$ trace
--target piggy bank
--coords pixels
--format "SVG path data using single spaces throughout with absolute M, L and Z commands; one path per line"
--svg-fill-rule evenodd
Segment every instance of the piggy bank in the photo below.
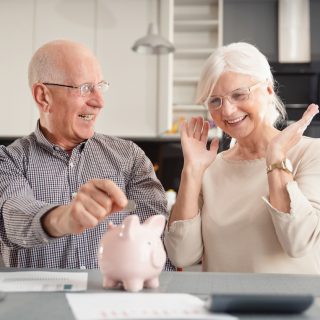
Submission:
M 131 215 L 126 217 L 121 225 L 110 225 L 107 231 L 102 238 L 100 243 L 98 257 L 100 269 L 103 275 L 103 287 L 108 288 L 117 287 L 121 282 L 125 290 L 135 292 L 140 290 L 144 287 L 149 288 L 155 288 L 159 286 L 159 275 L 162 270 L 166 260 L 166 254 L 160 237 L 165 225 L 165 217 L 162 215 L 155 215 L 150 217 L 141 225 L 137 215 Z

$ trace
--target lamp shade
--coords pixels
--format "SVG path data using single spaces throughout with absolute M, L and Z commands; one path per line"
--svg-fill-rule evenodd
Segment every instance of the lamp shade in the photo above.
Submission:
M 165 39 L 161 36 L 157 34 L 156 29 L 152 23 L 150 23 L 148 27 L 148 30 L 147 35 L 137 40 L 132 47 L 132 50 L 138 53 L 151 54 L 167 54 L 173 52 L 174 52 L 174 47 L 172 43 Z

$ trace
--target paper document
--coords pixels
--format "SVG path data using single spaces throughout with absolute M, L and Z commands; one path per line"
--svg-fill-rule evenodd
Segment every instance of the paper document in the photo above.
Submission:
M 95 320 L 118 319 L 202 319 L 225 320 L 233 320 L 238 318 L 224 314 L 217 314 L 209 313 L 204 306 L 205 302 L 198 297 L 187 294 L 157 293 L 109 293 L 84 293 L 80 294 L 74 293 L 67 293 L 66 297 L 76 319 L 77 320 Z
M 33 271 L 25 271 L 19 272 L 0 272 L 0 291 L 11 292 L 45 291 L 83 291 L 87 289 L 87 282 L 88 274 L 84 272 L 55 272 Z

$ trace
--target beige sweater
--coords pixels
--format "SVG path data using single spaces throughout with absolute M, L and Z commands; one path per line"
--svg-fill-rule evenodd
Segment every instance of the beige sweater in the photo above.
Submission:
M 165 231 L 165 243 L 169 258 L 176 266 L 183 267 L 196 263 L 202 259 L 204 271 L 221 272 L 299 273 L 310 274 L 320 274 L 320 139 L 304 138 L 289 152 L 288 157 L 293 162 L 294 172 L 294 181 L 289 183 L 287 187 L 291 202 L 291 209 L 290 214 L 279 212 L 271 206 L 268 200 L 268 186 L 265 159 L 236 161 L 224 159 L 223 152 L 219 154 L 214 162 L 205 172 L 200 199 L 200 214 L 191 220 L 177 221 L 172 224 L 169 231 Z

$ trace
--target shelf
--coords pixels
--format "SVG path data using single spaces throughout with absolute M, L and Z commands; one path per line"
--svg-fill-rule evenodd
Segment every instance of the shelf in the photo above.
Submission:
M 204 31 L 208 32 L 209 31 L 218 29 L 218 21 L 216 20 L 176 20 L 174 23 L 174 31 L 184 31 L 200 32 Z
M 210 119 L 210 115 L 204 106 L 196 104 L 197 91 L 197 87 L 204 64 L 206 60 L 222 42 L 221 38 L 222 36 L 222 12 L 223 0 L 173 0 L 172 22 L 170 26 L 173 34 L 173 39 L 176 50 L 172 58 L 171 76 L 170 80 L 172 84 L 172 97 L 171 112 L 173 127 L 174 128 L 180 119 L 187 119 L 200 116 L 206 119 Z
M 172 139 L 180 141 L 180 133 L 162 133 L 164 134 L 160 135 L 160 138 L 164 140 L 168 140 Z
M 175 5 L 179 6 L 188 5 L 196 6 L 203 5 L 216 5 L 218 4 L 218 0 L 175 0 Z

